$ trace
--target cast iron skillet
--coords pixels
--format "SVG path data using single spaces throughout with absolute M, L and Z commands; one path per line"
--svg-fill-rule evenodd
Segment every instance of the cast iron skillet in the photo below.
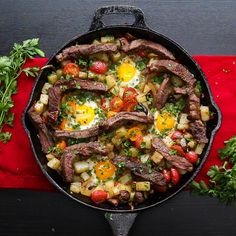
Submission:
M 29 137 L 30 141 L 36 160 L 44 174 L 53 185 L 66 195 L 76 201 L 90 207 L 106 212 L 105 216 L 109 222 L 113 230 L 114 235 L 127 235 L 130 228 L 136 217 L 138 212 L 158 205 L 164 202 L 180 192 L 183 188 L 187 186 L 192 179 L 197 175 L 208 155 L 215 135 L 221 124 L 221 113 L 214 101 L 207 81 L 202 71 L 198 65 L 188 53 L 180 46 L 175 42 L 165 36 L 150 29 L 148 27 L 145 22 L 142 10 L 138 8 L 129 6 L 109 6 L 100 8 L 96 11 L 92 22 L 89 31 L 83 35 L 77 36 L 67 43 L 48 60 L 47 64 L 57 64 L 55 57 L 55 55 L 62 51 L 64 48 L 75 44 L 76 43 L 80 44 L 89 43 L 95 38 L 108 34 L 115 35 L 128 32 L 139 38 L 145 38 L 159 43 L 163 45 L 176 55 L 177 60 L 188 68 L 202 84 L 203 90 L 205 96 L 202 103 L 210 106 L 210 110 L 215 113 L 214 119 L 208 122 L 207 129 L 207 137 L 209 138 L 209 142 L 205 147 L 201 157 L 201 163 L 195 168 L 193 172 L 186 174 L 182 177 L 181 181 L 177 186 L 162 194 L 157 194 L 142 204 L 137 206 L 133 211 L 126 207 L 120 207 L 114 208 L 107 204 L 96 205 L 87 198 L 82 196 L 76 196 L 72 195 L 67 191 L 68 187 L 67 183 L 63 181 L 62 177 L 54 171 L 47 167 L 47 162 L 44 154 L 43 154 L 39 140 L 37 136 L 37 132 L 33 126 L 27 114 L 28 109 L 30 108 L 34 101 L 38 99 L 43 85 L 46 81 L 47 75 L 50 72 L 44 69 L 40 74 L 37 79 L 27 106 L 23 115 L 23 123 L 25 130 Z M 102 16 L 110 14 L 134 15 L 135 22 L 131 25 L 127 25 L 105 26 L 102 20 Z

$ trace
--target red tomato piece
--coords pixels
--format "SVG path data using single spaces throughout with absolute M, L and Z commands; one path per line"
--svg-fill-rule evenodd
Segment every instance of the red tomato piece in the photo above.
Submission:
M 122 109 L 124 104 L 121 98 L 117 96 L 113 98 L 110 103 L 110 107 L 111 111 L 118 112 Z
M 107 72 L 108 68 L 108 67 L 107 63 L 106 63 L 102 61 L 94 61 L 90 67 L 89 66 L 89 70 L 97 74 L 103 74 Z
M 143 141 L 143 135 L 142 137 L 141 135 L 137 137 L 135 141 L 135 147 L 139 149 L 141 148 L 141 145 Z
M 107 110 L 108 106 L 108 104 L 109 104 L 107 100 L 103 97 L 102 99 L 101 97 L 101 106 L 103 110 Z
M 96 203 L 100 203 L 106 201 L 108 197 L 108 193 L 106 191 L 100 190 L 96 190 L 92 192 L 91 196 L 91 200 Z
M 170 147 L 172 150 L 176 150 L 177 151 L 179 155 L 184 156 L 185 156 L 185 153 L 180 145 L 173 145 Z
M 141 51 L 137 52 L 137 55 L 141 57 L 146 57 L 147 56 L 147 52 L 145 51 Z
M 73 63 L 69 63 L 65 65 L 63 69 L 63 74 L 66 75 L 77 77 L 78 77 L 80 70 L 79 66 L 77 64 Z
M 183 136 L 182 132 L 178 131 L 173 131 L 175 132 L 171 135 L 171 139 L 174 140 L 183 138 Z
M 130 87 L 126 87 L 124 90 L 123 96 L 123 100 L 125 100 L 134 99 L 137 94 L 138 94 L 136 90 L 134 88 Z
M 124 102 L 123 110 L 126 111 L 130 111 L 128 112 L 133 111 L 134 111 L 135 106 L 139 105 L 138 104 L 137 100 L 134 98 L 129 100 L 124 101 Z
M 180 174 L 179 173 L 175 168 L 171 168 L 170 170 L 171 174 L 171 180 L 174 185 L 175 185 L 179 182 L 180 178 Z
M 185 154 L 186 159 L 193 164 L 195 164 L 198 160 L 198 154 L 197 156 L 196 152 L 193 151 L 189 151 L 189 152 Z
M 166 183 L 169 183 L 171 180 L 171 174 L 169 170 L 165 169 L 164 168 L 162 172 L 166 181 Z

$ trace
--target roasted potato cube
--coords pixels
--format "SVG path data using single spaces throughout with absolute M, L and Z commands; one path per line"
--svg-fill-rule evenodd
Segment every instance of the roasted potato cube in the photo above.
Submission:
M 60 160 L 59 160 L 56 158 L 52 158 L 47 164 L 47 166 L 51 168 L 51 169 L 58 170 L 60 169 L 60 164 L 61 166 Z
M 200 106 L 200 112 L 202 121 L 206 121 L 205 122 L 209 120 L 210 118 L 210 114 L 209 107 L 207 106 Z
M 79 194 L 81 190 L 81 183 L 79 182 L 74 182 L 70 184 L 70 192 Z
M 136 187 L 136 191 L 150 191 L 150 182 L 146 181 L 142 181 L 144 182 L 136 182 L 135 187 Z

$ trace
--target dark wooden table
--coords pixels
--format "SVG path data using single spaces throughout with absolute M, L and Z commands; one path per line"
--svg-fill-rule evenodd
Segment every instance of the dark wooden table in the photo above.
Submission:
M 236 55 L 236 1 L 173 1 L 120 1 L 119 4 L 131 4 L 142 8 L 146 16 L 147 23 L 151 28 L 164 34 L 175 40 L 184 47 L 192 54 Z M 111 235 L 111 231 L 102 213 L 75 203 L 60 193 L 52 193 L 15 189 L 0 189 L 0 235 L 28 236 L 35 235 L 43 236 L 52 235 L 87 235 Z M 41 45 L 48 57 L 63 44 L 75 35 L 82 34 L 87 31 L 95 8 L 105 5 L 115 4 L 119 1 L 82 1 L 74 0 L 69 1 L 61 0 L 39 0 L 35 1 L 29 0 L 0 0 L 0 54 L 7 54 L 14 42 L 34 37 L 40 37 Z M 160 235 L 177 236 L 175 235 L 209 236 L 236 235 L 236 208 L 219 204 L 217 200 L 206 197 L 193 196 L 186 192 L 182 192 L 173 199 L 160 206 L 141 213 L 138 217 L 129 235 Z M 131 17 L 123 18 L 118 16 L 113 18 L 113 23 L 133 22 Z M 111 24 L 111 20 L 106 17 L 105 21 Z

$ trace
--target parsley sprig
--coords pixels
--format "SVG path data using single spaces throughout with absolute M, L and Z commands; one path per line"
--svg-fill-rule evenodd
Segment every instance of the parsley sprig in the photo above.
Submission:
M 38 75 L 39 69 L 38 67 L 30 67 L 23 69 L 21 67 L 25 62 L 27 58 L 32 58 L 37 55 L 44 57 L 44 52 L 39 49 L 39 39 L 36 38 L 32 39 L 26 40 L 19 44 L 15 43 L 11 51 L 8 56 L 0 56 L 0 142 L 7 143 L 11 138 L 11 133 L 2 131 L 4 127 L 8 125 L 12 127 L 14 119 L 14 115 L 11 111 L 11 108 L 15 105 L 12 99 L 12 95 L 17 93 L 17 79 L 20 74 L 24 71 L 27 76 L 31 76 L 34 77 Z
M 198 183 L 194 181 L 190 184 L 194 192 L 203 195 L 209 195 L 213 197 L 217 197 L 221 202 L 228 204 L 232 203 L 236 203 L 236 136 L 232 137 L 232 138 L 225 142 L 225 147 L 219 150 L 219 155 L 220 159 L 224 161 L 221 167 L 216 165 L 210 167 L 210 169 L 207 174 L 209 178 L 209 182 L 208 186 L 203 180 Z

